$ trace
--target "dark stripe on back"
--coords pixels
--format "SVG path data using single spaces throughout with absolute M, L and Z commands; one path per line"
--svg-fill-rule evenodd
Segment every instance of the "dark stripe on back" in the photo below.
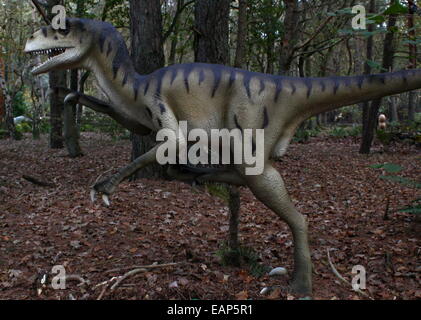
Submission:
M 265 83 L 263 79 L 261 79 L 260 82 L 260 88 L 259 95 L 262 94 L 262 93 L 265 89 Z
M 134 80 L 133 81 L 133 86 L 135 101 L 137 101 L 139 89 L 140 86 L 142 81 L 140 77 L 135 76 Z
M 313 86 L 312 81 L 312 79 L 306 78 L 302 80 L 304 80 L 304 83 L 307 88 L 307 100 L 311 95 Z
M 106 37 L 102 32 L 99 37 L 100 50 L 102 54 L 104 50 L 105 39 L 106 41 Z
M 190 75 L 193 70 L 193 66 L 190 64 L 187 65 L 186 66 L 185 64 L 183 73 L 184 79 L 185 87 L 188 93 L 190 92 L 190 90 L 189 79 L 188 79 Z
M 364 81 L 364 77 L 363 76 L 359 76 L 357 80 L 359 89 L 362 89 Z
M 291 95 L 295 94 L 296 90 L 296 87 L 294 82 L 292 81 L 290 81 L 290 83 L 292 90 L 291 94 L 293 94 Z
M 113 43 L 109 42 L 108 47 L 107 54 L 106 52 L 107 58 L 109 56 L 112 51 L 112 44 Z
M 148 80 L 146 80 L 146 82 L 144 90 L 144 94 L 145 96 L 148 92 L 150 84 Z
M 269 119 L 267 109 L 268 108 L 264 107 L 264 114 L 263 129 L 265 129 L 269 124 Z
M 147 112 L 149 117 L 152 119 L 153 115 L 152 112 L 149 107 L 145 107 L 147 108 L 145 109 Z
M 338 78 L 334 77 L 336 78 L 333 78 L 334 84 L 333 88 L 333 92 L 336 96 L 336 94 L 339 88 L 339 83 Z
M 236 127 L 241 131 L 243 131 L 243 130 L 241 126 L 238 122 L 237 116 L 235 114 L 234 116 L 234 122 Z
M 170 84 L 172 85 L 175 80 L 177 76 L 178 70 L 176 68 L 172 68 L 171 73 L 171 79 Z
M 128 76 L 129 76 L 127 71 L 125 70 L 123 79 L 122 84 L 124 86 L 126 85 L 128 80 Z
M 222 72 L 220 68 L 219 67 L 215 67 L 211 69 L 213 70 L 212 71 L 214 76 L 214 83 L 212 91 L 212 97 L 214 97 L 217 90 L 220 84 L 222 76 Z
M 165 108 L 164 104 L 160 103 L 159 106 L 161 114 L 164 114 L 166 112 L 166 108 Z
M 276 86 L 275 93 L 274 101 L 277 102 L 280 94 L 282 90 L 282 82 L 281 78 L 277 78 L 279 79 L 275 79 Z
M 252 76 L 249 72 L 245 72 L 244 75 L 243 84 L 246 90 L 247 94 L 248 97 L 251 98 L 250 83 Z
M 325 82 L 321 79 L 320 78 L 319 83 L 321 87 L 321 91 L 324 92 L 326 90 L 326 86 Z
M 235 70 L 231 70 L 229 82 L 229 88 L 231 88 L 236 79 L 236 72 Z
M 202 68 L 199 72 L 199 87 L 201 84 L 205 79 L 205 73 L 203 69 Z
M 161 94 L 162 88 L 163 79 L 166 73 L 165 69 L 161 69 L 156 72 L 157 82 L 157 86 L 155 94 L 155 97 L 159 98 Z
M 126 60 L 128 58 L 127 55 L 126 49 L 121 47 L 118 47 L 116 54 L 113 60 L 112 66 L 114 79 L 116 78 L 118 71 L 123 64 L 125 63 L 127 64 L 131 62 Z

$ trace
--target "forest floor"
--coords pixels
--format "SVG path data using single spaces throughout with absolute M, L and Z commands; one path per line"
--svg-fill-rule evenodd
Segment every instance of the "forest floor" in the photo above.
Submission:
M 46 138 L 36 142 L 28 138 L 18 142 L 7 140 L 0 141 L 0 299 L 98 299 L 184 299 L 295 299 L 287 290 L 289 276 L 269 277 L 267 273 L 256 276 L 246 266 L 239 268 L 221 265 L 217 253 L 228 236 L 228 209 L 223 200 L 179 182 L 141 180 L 122 183 L 113 197 L 109 209 L 100 201 L 92 204 L 89 197 L 90 187 L 103 172 L 110 174 L 128 162 L 131 144 L 127 141 L 113 141 L 97 134 L 83 134 L 81 141 L 86 156 L 75 159 L 67 158 L 65 150 L 48 150 Z M 377 145 L 370 156 L 358 154 L 358 141 L 354 139 L 313 138 L 307 143 L 291 145 L 289 152 L 277 166 L 284 177 L 292 198 L 297 207 L 309 219 L 310 241 L 314 266 L 314 299 L 367 299 L 339 280 L 328 263 L 326 250 L 330 250 L 331 260 L 343 277 L 351 281 L 353 266 L 360 265 L 365 268 L 367 281 L 365 293 L 375 299 L 421 299 L 421 233 L 413 215 L 397 212 L 419 196 L 415 189 L 380 179 L 382 169 L 372 169 L 368 165 L 388 162 L 398 164 L 406 169 L 399 174 L 412 179 L 420 179 L 420 150 L 405 144 L 393 145 L 386 153 Z M 284 267 L 292 274 L 292 238 L 286 224 L 254 198 L 249 190 L 241 188 L 240 242 L 258 253 L 260 265 L 271 267 Z M 82 284 L 74 277 L 68 277 L 66 290 L 54 290 L 49 286 L 40 291 L 42 276 L 56 265 L 63 265 L 68 275 L 78 275 L 88 282 Z M 149 268 L 128 278 L 112 291 L 111 286 L 117 277 L 136 267 L 154 264 L 174 264 Z M 38 186 L 23 179 L 23 174 L 55 184 L 49 187 Z M 264 295 L 259 294 L 263 288 L 277 285 L 281 287 Z M 387 206 L 388 220 L 383 220 Z

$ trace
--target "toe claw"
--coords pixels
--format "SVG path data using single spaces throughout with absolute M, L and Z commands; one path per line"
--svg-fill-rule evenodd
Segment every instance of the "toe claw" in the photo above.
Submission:
M 93 188 L 90 193 L 91 202 L 94 203 L 96 200 L 96 193 L 97 193 Z
M 108 195 L 102 195 L 102 199 L 107 207 L 111 206 L 110 205 L 110 201 Z

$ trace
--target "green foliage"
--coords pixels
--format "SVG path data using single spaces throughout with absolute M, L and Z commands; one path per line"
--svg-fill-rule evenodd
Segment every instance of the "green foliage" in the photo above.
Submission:
M 0 139 L 4 139 L 7 135 L 8 134 L 7 130 L 0 128 Z
M 46 134 L 50 132 L 51 126 L 50 121 L 47 119 L 42 119 L 39 124 L 39 129 L 41 134 Z
M 414 121 L 410 123 L 404 122 L 400 123 L 394 122 L 389 123 L 386 130 L 377 130 L 376 133 L 378 140 L 385 145 L 389 145 L 392 141 L 402 141 L 413 144 L 421 144 L 421 113 L 416 113 Z
M 370 165 L 371 168 L 380 169 L 380 168 L 385 170 L 386 172 L 391 173 L 396 173 L 402 171 L 403 169 L 402 167 L 396 164 L 388 163 L 384 163 L 386 164 L 378 164 Z
M 13 100 L 13 116 L 16 117 L 20 116 L 25 115 L 27 111 L 29 108 L 25 100 L 23 91 L 19 91 L 15 96 Z
M 232 257 L 238 257 L 240 261 L 240 265 L 248 266 L 250 274 L 255 277 L 260 277 L 266 274 L 270 271 L 270 267 L 264 265 L 259 262 L 260 259 L 258 255 L 252 248 L 244 246 L 239 246 L 238 250 L 233 250 L 229 247 L 227 243 L 223 243 L 219 250 L 216 253 L 217 257 L 219 258 L 222 265 L 225 266 L 232 265 Z
M 295 142 L 302 143 L 306 142 L 312 137 L 317 137 L 321 132 L 321 128 L 318 127 L 314 129 L 298 129 L 293 138 L 294 143 Z
M 17 132 L 22 133 L 27 133 L 32 132 L 32 128 L 30 124 L 27 122 L 21 122 L 15 126 Z
M 408 8 L 400 3 L 399 1 L 394 1 L 394 3 L 386 9 L 383 13 L 385 15 L 389 15 L 396 14 L 394 15 L 403 14 L 408 14 Z
M 362 132 L 362 127 L 360 126 L 345 127 L 341 126 L 334 126 L 328 133 L 330 136 L 338 138 L 355 137 L 360 136 Z
M 206 185 L 206 190 L 213 196 L 215 196 L 223 200 L 224 202 L 228 203 L 230 198 L 230 195 L 229 190 L 225 184 L 215 183 L 209 183 L 207 184 Z
M 99 114 L 92 112 L 86 112 L 84 115 L 83 120 L 80 127 L 80 132 L 92 132 L 103 133 L 108 134 L 111 138 L 115 140 L 124 139 L 129 139 L 129 132 L 115 121 L 109 117 L 104 115 Z
M 380 178 L 384 180 L 405 185 L 405 186 L 418 189 L 421 189 L 421 183 L 401 176 L 393 175 L 380 175 Z M 368 166 L 375 169 L 382 169 L 388 173 L 397 173 L 402 171 L 404 168 L 396 164 L 390 163 L 383 164 L 376 164 Z M 419 199 L 414 200 L 411 205 L 410 205 L 405 208 L 399 210 L 399 212 L 405 212 L 415 214 L 421 214 L 421 198 L 417 198 Z

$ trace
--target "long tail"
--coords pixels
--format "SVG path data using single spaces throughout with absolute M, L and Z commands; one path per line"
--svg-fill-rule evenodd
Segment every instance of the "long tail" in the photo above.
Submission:
M 323 112 L 336 109 L 340 107 L 359 103 L 383 97 L 413 90 L 421 89 L 421 69 L 414 69 L 390 73 L 345 77 L 310 78 L 306 80 L 305 85 L 301 87 L 301 90 L 307 90 L 306 94 L 307 98 L 302 107 L 300 107 L 300 112 L 307 117 Z

